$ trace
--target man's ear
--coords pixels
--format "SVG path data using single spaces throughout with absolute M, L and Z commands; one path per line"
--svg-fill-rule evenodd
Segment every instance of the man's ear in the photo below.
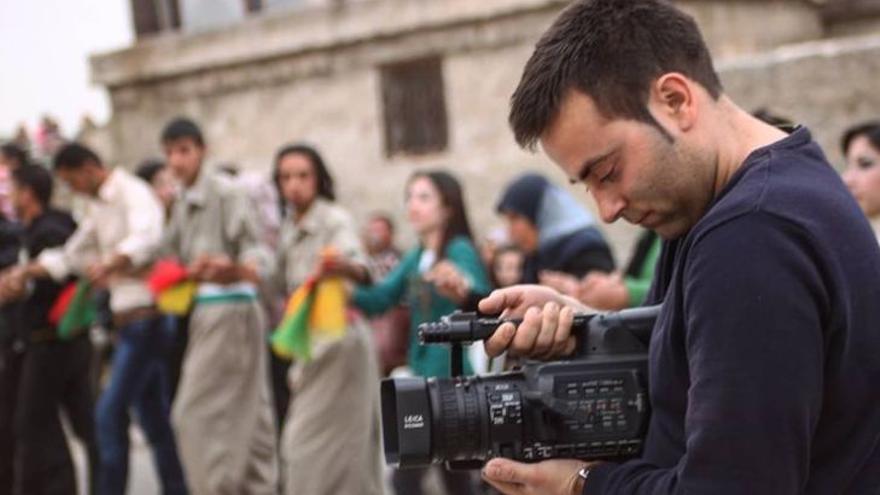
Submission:
M 661 121 L 674 125 L 679 131 L 686 132 L 693 127 L 697 119 L 698 104 L 695 83 L 681 73 L 671 72 L 660 76 L 651 86 L 649 98 L 649 106 Z

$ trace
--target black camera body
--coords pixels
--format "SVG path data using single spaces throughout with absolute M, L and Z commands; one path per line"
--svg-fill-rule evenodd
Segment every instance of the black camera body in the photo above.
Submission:
M 654 306 L 611 313 L 576 316 L 573 326 L 578 345 L 574 358 L 565 361 L 547 362 L 529 361 L 518 371 L 490 375 L 446 378 L 397 378 L 384 380 L 381 387 L 384 447 L 387 463 L 403 468 L 446 462 L 453 468 L 478 468 L 489 459 L 499 456 L 529 462 L 555 458 L 576 458 L 587 460 L 629 458 L 640 454 L 650 414 L 647 383 L 647 349 L 651 329 L 661 306 Z M 481 318 L 472 313 L 455 313 L 438 322 L 419 327 L 423 343 L 447 342 L 453 344 L 453 362 L 462 343 L 488 337 L 502 321 L 495 318 Z

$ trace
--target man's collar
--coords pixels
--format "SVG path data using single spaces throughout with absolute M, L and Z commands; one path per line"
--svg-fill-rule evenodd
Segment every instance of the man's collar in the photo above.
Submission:
M 111 201 L 119 186 L 119 177 L 122 172 L 115 168 L 110 170 L 103 183 L 99 186 L 97 194 L 97 199 L 104 202 L 108 202 Z
M 184 191 L 183 198 L 186 203 L 197 206 L 204 206 L 208 193 L 208 173 L 203 164 L 196 179 L 192 186 Z
M 316 197 L 309 209 L 302 218 L 296 225 L 297 231 L 304 233 L 313 233 L 320 229 L 321 225 L 325 219 L 322 211 L 327 207 L 328 201 L 322 197 Z

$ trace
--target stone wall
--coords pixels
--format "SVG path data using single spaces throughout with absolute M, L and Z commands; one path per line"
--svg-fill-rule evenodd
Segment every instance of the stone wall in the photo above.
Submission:
M 109 86 L 115 115 L 106 131 L 117 145 L 107 153 L 126 166 L 158 151 L 158 135 L 164 122 L 178 114 L 191 116 L 202 124 L 215 161 L 232 162 L 248 169 L 269 170 L 274 152 L 283 144 L 295 140 L 313 143 L 321 150 L 337 177 L 340 199 L 362 218 L 372 209 L 385 209 L 402 221 L 403 190 L 406 179 L 416 169 L 447 166 L 463 179 L 473 223 L 484 233 L 497 222 L 493 209 L 495 198 L 506 182 L 522 170 L 538 168 L 553 173 L 544 158 L 522 152 L 512 141 L 506 126 L 507 103 L 535 40 L 557 14 L 561 1 L 471 1 L 428 2 L 434 9 L 414 9 L 411 1 L 375 2 L 349 6 L 331 20 L 314 11 L 259 20 L 239 28 L 247 32 L 255 28 L 267 42 L 259 48 L 244 34 L 232 33 L 224 40 L 211 33 L 154 40 L 125 51 L 94 59 L 95 76 Z M 385 156 L 380 93 L 379 64 L 442 53 L 450 141 L 446 152 L 420 156 Z M 307 30 L 292 29 L 303 24 Z
M 187 115 L 202 123 L 214 161 L 233 162 L 244 168 L 268 171 L 275 150 L 289 141 L 307 141 L 318 146 L 338 178 L 340 200 L 361 218 L 374 209 L 386 209 L 402 221 L 403 183 L 416 168 L 448 167 L 464 180 L 473 224 L 483 233 L 498 223 L 492 207 L 504 184 L 520 172 L 534 168 L 565 182 L 542 154 L 529 154 L 516 147 L 506 126 L 508 100 L 535 41 L 567 2 L 563 0 L 372 0 L 337 7 L 254 17 L 225 30 L 191 35 L 172 34 L 140 42 L 129 49 L 92 58 L 94 79 L 110 89 L 114 118 L 94 136 L 103 138 L 101 152 L 125 167 L 158 152 L 158 135 L 164 122 L 177 115 Z M 840 41 L 770 52 L 774 47 L 822 37 L 822 26 L 813 10 L 802 1 L 693 0 L 677 2 L 697 18 L 712 50 L 721 61 L 749 53 L 749 58 L 721 64 L 725 86 L 748 108 L 765 105 L 811 125 L 827 145 L 845 122 L 878 109 L 876 97 L 864 95 L 874 62 L 869 61 L 872 40 Z M 450 142 L 445 153 L 387 158 L 384 149 L 378 65 L 426 55 L 442 55 Z M 635 230 L 620 223 L 606 227 L 622 261 L 628 254 Z M 403 228 L 405 240 L 413 239 Z
M 838 139 L 845 128 L 857 122 L 880 117 L 880 94 L 877 83 L 880 72 L 880 35 L 871 35 L 805 43 L 778 48 L 765 54 L 729 61 L 719 66 L 726 91 L 742 106 L 747 109 L 766 107 L 799 123 L 809 126 L 831 161 L 837 166 L 843 164 Z
M 783 45 L 822 38 L 824 28 L 820 17 L 815 9 L 804 1 L 754 0 L 683 0 L 675 3 L 692 15 L 698 24 L 715 59 L 720 60 L 733 56 L 751 53 L 758 53 Z

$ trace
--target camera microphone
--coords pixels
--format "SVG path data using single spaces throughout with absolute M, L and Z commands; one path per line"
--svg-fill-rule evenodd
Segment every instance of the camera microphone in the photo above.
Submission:
M 517 326 L 522 323 L 523 318 L 504 318 L 497 315 L 484 315 L 474 312 L 456 312 L 442 317 L 439 321 L 420 324 L 418 328 L 418 334 L 421 344 L 455 343 L 469 343 L 490 338 L 501 324 L 511 323 Z M 648 338 L 654 320 L 659 312 L 659 306 L 649 306 L 607 313 L 583 313 L 574 315 L 572 323 L 572 333 L 578 336 L 587 334 L 592 320 L 596 319 L 592 326 L 613 327 L 629 330 L 644 340 Z
M 482 316 L 473 312 L 456 312 L 445 316 L 439 321 L 420 324 L 417 329 L 421 344 L 452 343 L 456 342 L 463 343 L 469 343 L 490 338 L 500 325 L 510 322 L 516 326 L 523 322 L 523 318 L 504 318 L 497 316 Z M 574 332 L 586 330 L 590 319 L 596 315 L 590 314 L 579 314 L 574 316 L 572 327 Z

